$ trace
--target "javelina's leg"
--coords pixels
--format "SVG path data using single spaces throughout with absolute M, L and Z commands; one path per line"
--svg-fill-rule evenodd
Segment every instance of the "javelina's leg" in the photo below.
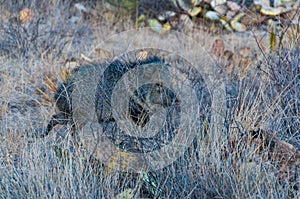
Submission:
M 49 135 L 49 134 L 53 128 L 54 127 L 58 124 L 63 125 L 67 124 L 70 119 L 69 120 L 68 114 L 64 113 L 60 113 L 53 115 L 50 121 L 47 126 L 46 131 L 39 135 L 38 136 L 38 137 L 43 138 Z

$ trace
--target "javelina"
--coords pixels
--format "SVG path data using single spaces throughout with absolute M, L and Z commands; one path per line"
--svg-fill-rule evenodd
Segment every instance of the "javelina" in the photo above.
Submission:
M 132 69 L 145 64 L 154 63 L 159 63 L 164 64 L 157 56 L 152 56 L 145 60 L 134 62 L 123 62 L 119 60 L 116 60 L 109 64 L 106 69 L 104 64 L 93 64 L 85 65 L 73 70 L 71 79 L 67 82 L 63 82 L 59 87 L 55 95 L 56 105 L 58 113 L 52 116 L 52 118 L 48 124 L 45 132 L 39 136 L 43 137 L 47 136 L 56 124 L 65 124 L 69 123 L 73 124 L 78 128 L 83 127 L 88 121 L 95 120 L 101 123 L 104 121 L 109 122 L 114 121 L 111 112 L 111 95 L 116 84 L 122 77 L 125 73 Z M 169 89 L 158 83 L 153 85 L 145 85 L 138 89 L 130 99 L 130 103 L 128 113 L 130 114 L 130 118 L 137 124 L 143 126 L 148 122 L 151 115 L 144 105 L 147 101 L 153 104 L 159 104 L 164 107 L 169 106 L 176 101 L 176 95 Z

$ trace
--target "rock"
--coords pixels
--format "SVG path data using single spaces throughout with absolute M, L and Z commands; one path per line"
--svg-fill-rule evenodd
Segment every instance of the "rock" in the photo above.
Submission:
M 227 1 L 226 3 L 227 7 L 232 11 L 237 12 L 242 8 L 235 2 L 231 1 Z
M 214 8 L 219 5 L 225 4 L 226 2 L 226 0 L 212 0 L 210 3 L 210 4 L 212 7 L 213 8 Z
M 270 1 L 268 0 L 254 0 L 254 2 L 252 2 L 256 5 L 265 6 L 270 6 Z
M 219 17 L 219 13 L 214 11 L 208 11 L 207 13 L 206 11 L 205 17 L 211 20 L 219 20 L 220 18 Z
M 218 5 L 214 7 L 214 10 L 218 12 L 219 13 L 221 14 L 219 15 L 225 15 L 227 11 L 228 10 L 226 5 L 224 4 L 220 4 L 222 5 Z
M 230 24 L 233 29 L 238 32 L 243 32 L 247 30 L 247 27 L 243 24 L 239 22 L 233 21 L 231 21 Z
M 177 15 L 176 12 L 172 11 L 164 11 L 164 12 L 159 14 L 158 16 L 158 20 L 164 22 L 171 19 L 172 18 L 173 18 Z

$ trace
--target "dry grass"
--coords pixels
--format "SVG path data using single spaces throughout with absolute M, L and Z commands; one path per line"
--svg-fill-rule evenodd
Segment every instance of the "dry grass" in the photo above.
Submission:
M 161 198 L 299 198 L 300 166 L 299 160 L 300 138 L 300 52 L 299 48 L 285 50 L 280 56 L 274 55 L 263 58 L 252 66 L 260 66 L 260 69 L 254 67 L 247 71 L 243 78 L 231 77 L 223 77 L 227 84 L 227 93 L 226 110 L 223 123 L 217 125 L 220 132 L 212 132 L 208 125 L 200 132 L 189 150 L 173 164 L 161 170 L 142 175 L 126 172 L 108 171 L 106 167 L 92 158 L 82 148 L 78 149 L 71 135 L 71 126 L 57 127 L 54 131 L 67 136 L 58 136 L 54 133 L 44 139 L 36 139 L 29 136 L 42 126 L 46 125 L 54 111 L 54 103 L 45 100 L 37 93 L 36 86 L 50 95 L 54 95 L 42 84 L 47 74 L 55 83 L 60 84 L 59 68 L 65 65 L 66 60 L 73 58 L 79 63 L 83 62 L 81 54 L 88 55 L 93 59 L 99 59 L 102 55 L 92 50 L 109 34 L 116 33 L 134 26 L 132 21 L 124 16 L 122 20 L 108 21 L 104 9 L 99 18 L 75 18 L 81 16 L 69 0 L 66 4 L 59 1 L 23 1 L 23 3 L 10 4 L 0 0 L 0 13 L 4 13 L 0 22 L 0 172 L 0 198 L 112 198 L 125 189 L 131 188 L 136 198 L 142 197 Z M 28 25 L 15 21 L 19 11 L 26 6 L 31 7 L 35 13 L 33 21 Z M 199 45 L 210 48 L 215 38 L 206 34 L 189 31 L 192 36 L 199 41 Z M 225 35 L 227 47 L 234 51 L 242 46 L 258 45 L 242 37 L 238 43 Z M 146 177 L 151 179 L 152 185 L 147 182 Z M 214 62 L 222 69 L 222 63 Z M 207 55 L 195 53 L 199 56 Z

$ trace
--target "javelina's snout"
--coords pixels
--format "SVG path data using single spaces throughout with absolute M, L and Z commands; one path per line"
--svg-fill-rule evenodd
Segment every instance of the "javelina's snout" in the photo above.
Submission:
M 142 127 L 144 127 L 149 121 L 152 114 L 151 110 L 154 105 L 158 105 L 164 107 L 162 108 L 166 108 L 178 102 L 179 102 L 174 91 L 160 83 L 155 83 L 153 84 L 147 84 L 142 86 L 138 89 L 135 91 L 133 96 L 131 96 L 129 104 L 129 115 L 132 120 L 138 125 Z

